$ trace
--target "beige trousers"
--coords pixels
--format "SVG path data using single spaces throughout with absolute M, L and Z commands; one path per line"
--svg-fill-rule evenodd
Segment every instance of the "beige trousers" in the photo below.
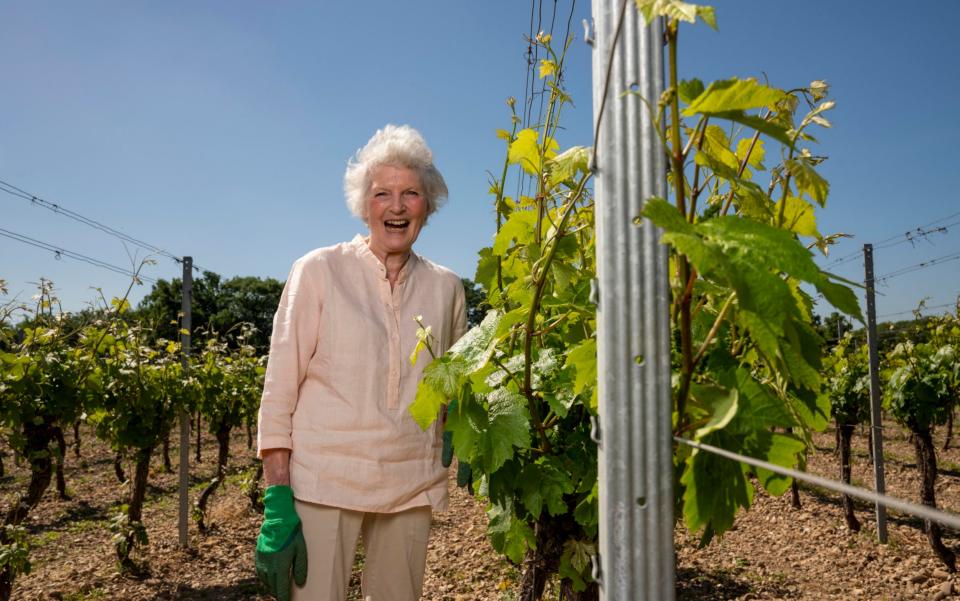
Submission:
M 349 583 L 357 547 L 358 537 L 363 536 L 364 560 L 361 584 L 364 601 L 417 601 L 421 597 L 431 516 L 431 507 L 419 507 L 392 514 L 358 512 L 295 500 L 296 511 L 301 520 L 307 547 L 308 567 L 307 579 L 304 587 L 293 586 L 292 601 L 346 601 Z

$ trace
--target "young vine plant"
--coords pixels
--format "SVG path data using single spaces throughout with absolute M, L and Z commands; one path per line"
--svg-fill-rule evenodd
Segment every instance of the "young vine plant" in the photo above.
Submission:
M 883 373 L 885 378 L 884 399 L 885 407 L 895 420 L 910 431 L 920 474 L 920 497 L 923 504 L 936 508 L 936 481 L 938 473 L 936 451 L 933 441 L 933 428 L 947 422 L 960 398 L 960 321 L 955 317 L 947 317 L 929 321 L 929 341 L 915 344 L 909 341 L 900 343 L 885 357 Z M 956 570 L 956 553 L 943 543 L 940 525 L 925 519 L 924 530 L 932 549 L 941 562 L 952 572 Z
M 812 431 L 827 427 L 830 404 L 820 395 L 821 339 L 812 326 L 813 290 L 843 313 L 862 320 L 856 297 L 844 281 L 818 268 L 811 249 L 826 252 L 833 238 L 819 234 L 814 206 L 825 207 L 829 186 L 816 167 L 826 158 L 811 152 L 812 128 L 831 126 L 824 114 L 833 107 L 825 82 L 784 90 L 750 79 L 726 79 L 706 85 L 696 79 L 680 80 L 676 71 L 680 24 L 701 20 L 716 27 L 713 8 L 670 0 L 638 0 L 636 5 L 647 20 L 665 16 L 669 83 L 661 98 L 643 99 L 670 165 L 671 199 L 648 198 L 636 224 L 647 218 L 662 229 L 662 242 L 670 247 L 670 320 L 673 336 L 673 433 L 788 467 L 803 466 Z M 483 323 L 427 368 L 411 413 L 424 428 L 436 418 L 450 398 L 459 401 L 446 417 L 457 457 L 481 474 L 475 489 L 489 500 L 489 533 L 496 549 L 525 566 L 520 599 L 540 598 L 543 573 L 557 573 L 568 598 L 595 595 L 589 569 L 597 538 L 597 453 L 590 435 L 590 418 L 597 415 L 595 307 L 589 302 L 595 245 L 588 148 L 576 147 L 561 152 L 555 137 L 562 107 L 570 101 L 559 84 L 564 54 L 554 55 L 548 35 L 536 39 L 549 56 L 540 67 L 551 95 L 545 119 L 538 128 L 497 132 L 509 146 L 501 178 L 493 182 L 497 229 L 493 245 L 480 251 L 476 281 L 486 288 L 491 309 Z M 685 447 L 674 448 L 678 517 L 705 542 L 731 528 L 737 510 L 750 506 L 755 491 L 753 477 L 770 493 L 782 494 L 791 480 Z M 530 197 L 509 198 L 503 189 L 508 168 L 515 165 L 531 176 L 535 185 Z
M 33 309 L 17 328 L 7 327 L 7 320 L 16 313 L 9 304 L 0 307 L 0 424 L 12 449 L 29 462 L 30 478 L 25 491 L 16 495 L 0 516 L 0 601 L 11 598 L 15 577 L 30 572 L 30 539 L 22 524 L 43 497 L 51 481 L 54 467 L 62 463 L 62 427 L 87 420 L 116 453 L 133 458 L 135 467 L 125 502 L 110 523 L 119 566 L 124 570 L 139 571 L 143 567 L 133 558 L 137 548 L 149 543 L 142 518 L 152 454 L 168 433 L 178 411 L 202 410 L 220 443 L 217 477 L 203 495 L 205 501 L 224 479 L 230 430 L 256 412 L 264 369 L 263 360 L 247 341 L 253 332 L 249 324 L 241 324 L 235 349 L 211 335 L 204 351 L 193 356 L 190 369 L 183 370 L 180 344 L 153 337 L 153 328 L 132 316 L 127 296 L 103 302 L 103 307 L 78 321 L 60 311 L 51 283 L 43 279 Z

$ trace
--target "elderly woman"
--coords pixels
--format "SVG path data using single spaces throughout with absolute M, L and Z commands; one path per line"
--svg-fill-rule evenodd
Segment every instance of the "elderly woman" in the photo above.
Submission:
M 345 600 L 358 539 L 362 535 L 365 555 L 362 583 L 364 599 L 376 601 L 419 599 L 421 593 L 432 510 L 447 509 L 447 471 L 441 466 L 441 425 L 428 432 L 421 431 L 408 412 L 425 363 L 406 360 L 417 342 L 415 315 L 432 328 L 434 353 L 441 354 L 466 331 L 464 291 L 459 276 L 411 251 L 423 226 L 448 193 L 423 137 L 411 127 L 389 125 L 377 132 L 348 165 L 344 179 L 348 208 L 368 226 L 369 235 L 307 253 L 293 264 L 276 312 L 259 418 L 258 452 L 263 462 L 266 486 L 264 521 L 256 546 L 257 573 L 280 600 Z

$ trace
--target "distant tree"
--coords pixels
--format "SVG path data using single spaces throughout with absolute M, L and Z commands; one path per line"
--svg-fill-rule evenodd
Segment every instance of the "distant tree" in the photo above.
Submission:
M 839 340 L 848 332 L 853 331 L 853 324 L 848 318 L 835 311 L 824 317 L 815 314 L 813 321 L 813 326 L 823 339 L 825 344 L 828 349 L 836 345 Z
M 251 323 L 257 330 L 248 334 L 245 344 L 250 344 L 261 353 L 268 352 L 273 319 L 283 289 L 284 283 L 272 278 L 261 278 L 253 276 L 239 276 L 223 281 L 219 291 L 219 310 L 208 317 L 209 321 L 215 330 L 221 332 L 232 331 L 239 323 Z M 235 336 L 230 336 L 231 341 L 235 341 Z
M 465 290 L 466 298 L 468 327 L 473 327 L 480 324 L 489 308 L 490 308 L 486 301 L 486 291 L 478 284 L 467 278 L 462 278 L 462 282 Z
M 261 353 L 268 352 L 272 321 L 284 284 L 273 278 L 260 278 L 253 276 L 240 276 L 224 280 L 216 273 L 206 271 L 193 282 L 193 304 L 191 308 L 191 318 L 194 331 L 210 331 L 224 334 L 225 339 L 233 341 L 233 336 L 226 333 L 235 330 L 240 323 L 252 323 L 257 330 L 246 340 Z M 179 315 L 181 308 L 181 279 L 175 278 L 169 281 L 161 279 L 156 283 L 151 291 L 138 305 L 137 316 L 154 324 L 156 336 L 174 340 L 178 339 Z

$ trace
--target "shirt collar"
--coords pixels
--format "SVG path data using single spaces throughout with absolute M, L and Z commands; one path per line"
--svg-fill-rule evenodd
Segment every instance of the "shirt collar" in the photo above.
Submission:
M 384 265 L 376 255 L 370 250 L 368 245 L 369 237 L 357 233 L 350 243 L 357 253 L 371 269 L 376 269 L 382 278 L 386 279 L 386 269 Z M 398 275 L 397 283 L 403 282 L 412 273 L 419 262 L 420 258 L 416 253 L 411 250 L 407 260 Z

